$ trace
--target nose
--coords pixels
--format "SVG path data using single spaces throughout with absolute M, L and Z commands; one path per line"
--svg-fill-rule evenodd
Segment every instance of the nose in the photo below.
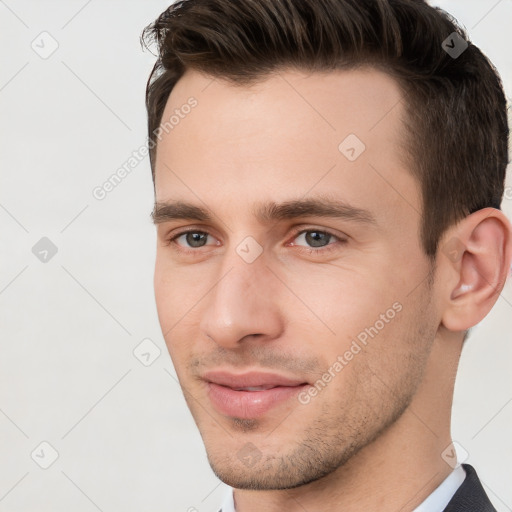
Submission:
M 212 339 L 219 345 L 225 348 L 236 349 L 249 340 L 267 341 L 280 337 L 284 324 L 279 302 L 279 282 L 267 266 L 263 255 L 250 264 L 245 261 L 234 251 L 230 255 L 225 257 L 217 282 L 205 299 L 205 305 L 202 313 L 200 326 L 203 334 Z

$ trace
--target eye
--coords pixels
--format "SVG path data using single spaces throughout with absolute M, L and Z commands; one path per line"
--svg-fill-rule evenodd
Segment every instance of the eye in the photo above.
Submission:
M 343 234 L 335 234 L 322 229 L 312 228 L 299 230 L 296 232 L 291 242 L 285 245 L 295 246 L 295 250 L 313 257 L 327 257 L 339 253 L 340 250 L 344 249 L 350 238 Z
M 336 241 L 339 242 L 345 242 L 332 233 L 318 229 L 304 229 L 295 235 L 294 240 L 291 244 L 301 247 L 309 248 L 311 252 L 324 252 L 333 249 Z M 311 250 L 312 249 L 322 249 L 326 247 L 323 251 Z
M 306 246 L 313 248 L 320 248 L 325 247 L 332 244 L 332 239 L 339 240 L 336 236 L 328 232 L 314 229 L 304 230 L 297 234 L 292 245 Z
M 208 237 L 214 238 L 206 232 L 200 231 L 194 231 L 190 231 L 182 232 L 175 235 L 171 237 L 168 241 L 169 244 L 173 243 L 181 247 L 191 249 L 195 249 L 200 248 L 206 246 L 208 241 Z

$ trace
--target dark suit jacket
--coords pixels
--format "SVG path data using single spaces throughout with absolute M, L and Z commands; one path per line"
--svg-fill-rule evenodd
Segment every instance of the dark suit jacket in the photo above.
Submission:
M 443 512 L 496 512 L 496 510 L 490 501 L 482 486 L 475 470 L 470 464 L 461 464 L 466 472 L 466 478 L 456 492 Z
M 475 470 L 470 464 L 462 464 L 466 474 L 466 478 L 457 490 L 443 512 L 497 512 L 489 499 L 482 486 Z

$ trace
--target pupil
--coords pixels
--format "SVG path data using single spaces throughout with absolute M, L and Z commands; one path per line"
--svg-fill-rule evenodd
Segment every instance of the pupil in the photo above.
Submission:
M 331 235 L 326 233 L 311 231 L 312 232 L 307 232 L 305 238 L 307 243 L 313 247 L 322 247 L 328 244 L 330 239 Z

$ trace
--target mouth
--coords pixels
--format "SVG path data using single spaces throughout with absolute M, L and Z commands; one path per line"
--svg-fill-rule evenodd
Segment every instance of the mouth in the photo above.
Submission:
M 203 379 L 208 385 L 208 396 L 214 408 L 221 414 L 232 418 L 248 419 L 261 417 L 272 409 L 289 402 L 309 384 L 304 381 L 287 377 L 282 375 L 259 372 L 252 372 L 241 374 L 236 374 L 225 371 L 212 371 L 204 374 Z

